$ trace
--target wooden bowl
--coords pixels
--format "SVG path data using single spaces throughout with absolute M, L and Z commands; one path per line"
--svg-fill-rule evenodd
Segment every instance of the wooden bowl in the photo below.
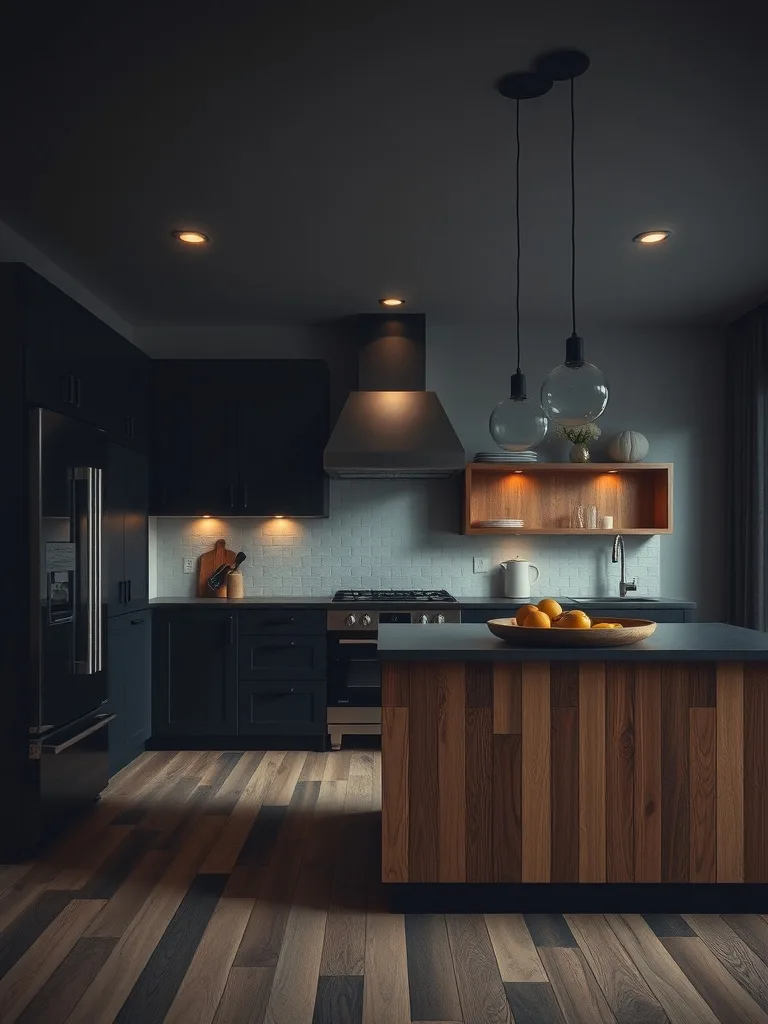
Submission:
M 634 644 L 651 636 L 655 631 L 657 624 L 651 620 L 628 618 L 613 618 L 602 615 L 597 621 L 619 623 L 622 628 L 610 630 L 552 628 L 537 628 L 518 626 L 514 618 L 502 618 L 489 620 L 486 624 L 492 633 L 511 645 L 518 646 L 564 648 L 599 647 L 610 647 Z

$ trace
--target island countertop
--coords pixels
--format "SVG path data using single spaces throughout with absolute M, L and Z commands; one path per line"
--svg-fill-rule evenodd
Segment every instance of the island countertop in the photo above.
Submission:
M 381 625 L 378 634 L 378 650 L 381 661 L 469 661 L 514 662 L 528 661 L 567 662 L 608 661 L 617 662 L 660 661 L 768 661 L 768 633 L 715 622 L 711 623 L 661 623 L 649 639 L 628 646 L 583 648 L 519 647 L 509 645 L 492 635 L 485 624 L 401 625 Z

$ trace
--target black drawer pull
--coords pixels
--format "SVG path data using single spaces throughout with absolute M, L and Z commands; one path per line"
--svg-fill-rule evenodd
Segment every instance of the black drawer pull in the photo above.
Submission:
M 274 619 L 265 621 L 265 626 L 272 627 L 277 627 L 294 624 L 296 618 L 292 616 L 285 619 Z
M 145 620 L 142 618 L 138 619 L 134 619 L 130 620 L 130 625 L 134 626 L 137 625 L 142 624 Z

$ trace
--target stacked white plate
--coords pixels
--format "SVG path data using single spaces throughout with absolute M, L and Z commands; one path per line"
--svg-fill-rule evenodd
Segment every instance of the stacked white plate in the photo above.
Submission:
M 532 450 L 518 452 L 507 452 L 503 451 L 493 452 L 477 452 L 474 457 L 474 462 L 479 463 L 506 464 L 536 462 L 538 457 L 536 452 Z
M 503 528 L 512 529 L 524 527 L 524 521 L 515 519 L 492 519 L 472 522 L 474 527 L 489 528 Z

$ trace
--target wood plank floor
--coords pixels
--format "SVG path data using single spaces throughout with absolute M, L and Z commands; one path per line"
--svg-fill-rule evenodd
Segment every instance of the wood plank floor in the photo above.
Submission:
M 295 752 L 148 752 L 120 773 L 91 812 L 34 863 L 0 866 L 0 1024 L 161 1024 L 402 1024 L 433 1022 L 548 1024 L 606 1022 L 621 1024 L 768 1024 L 768 922 L 760 915 L 402 915 L 388 913 L 380 878 L 380 753 L 368 750 L 322 754 Z

